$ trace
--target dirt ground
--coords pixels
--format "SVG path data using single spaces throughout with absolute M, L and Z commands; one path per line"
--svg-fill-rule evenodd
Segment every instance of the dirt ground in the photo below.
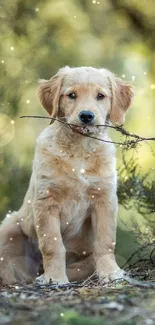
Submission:
M 140 273 L 141 267 L 134 268 L 131 278 L 131 283 L 121 281 L 120 283 L 111 283 L 107 286 L 98 284 L 98 282 L 93 282 L 90 278 L 84 283 L 74 283 L 62 286 L 54 284 L 38 286 L 38 285 L 0 287 L 0 324 L 19 325 L 82 325 L 88 324 L 93 325 L 155 325 L 155 267 L 148 266 Z

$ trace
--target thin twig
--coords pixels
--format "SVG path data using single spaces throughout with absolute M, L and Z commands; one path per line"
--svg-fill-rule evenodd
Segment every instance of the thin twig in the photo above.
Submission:
M 83 284 L 81 285 L 86 286 L 92 283 L 94 281 L 92 281 L 96 276 L 97 278 L 97 275 L 96 270 L 94 273 L 81 283 Z
M 155 137 L 143 137 L 136 134 L 131 133 L 123 128 L 122 126 L 113 126 L 108 124 L 105 124 L 101 125 L 93 125 L 93 127 L 106 127 L 114 129 L 123 135 L 127 137 L 130 137 L 136 139 L 134 140 L 127 140 L 123 142 L 118 142 L 114 141 L 106 140 L 96 137 L 88 135 L 89 134 L 81 133 L 80 131 L 76 130 L 76 132 L 84 136 L 97 140 L 108 143 L 112 143 L 118 145 L 129 147 L 134 147 L 139 143 L 143 141 L 155 141 Z M 37 116 L 30 115 L 26 116 L 22 116 L 19 118 L 24 118 L 49 119 L 55 121 L 57 121 L 67 126 L 68 126 L 75 132 L 72 128 L 72 126 L 75 127 L 79 127 L 79 125 L 74 124 L 65 122 L 59 119 L 53 117 Z
M 141 281 L 128 277 L 130 276 L 124 276 L 124 280 L 130 284 L 130 285 L 138 287 L 149 288 L 155 289 L 155 283 L 151 282 L 147 283 L 146 281 L 144 282 L 145 281 Z
M 61 123 L 67 125 L 65 126 L 69 126 L 72 130 L 72 131 L 76 132 L 70 127 L 74 126 L 74 127 L 78 127 L 80 126 L 75 124 L 64 122 L 56 118 L 51 117 L 37 116 L 20 116 L 20 118 L 39 118 L 48 119 L 60 122 Z M 109 143 L 113 143 L 118 145 L 122 145 L 122 142 L 117 142 L 108 140 L 104 140 L 96 137 L 90 136 L 86 134 L 84 134 L 78 131 L 76 131 L 77 133 L 90 138 L 98 140 L 104 142 Z M 95 126 L 97 125 L 92 125 Z M 107 126 L 109 125 L 104 125 Z
M 145 250 L 147 248 L 153 246 L 154 248 L 155 244 L 155 243 L 148 243 L 146 244 L 145 244 L 132 253 L 128 259 L 121 267 L 122 268 L 126 267 L 130 262 L 133 258 L 134 257 L 138 254 Z

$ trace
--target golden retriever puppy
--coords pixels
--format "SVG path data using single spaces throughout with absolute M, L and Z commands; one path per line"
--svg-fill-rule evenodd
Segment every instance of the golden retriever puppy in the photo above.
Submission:
M 55 122 L 47 127 L 37 139 L 33 168 L 30 184 L 22 206 L 19 211 L 11 214 L 4 219 L 0 228 L 0 278 L 3 284 L 10 284 L 20 282 L 28 283 L 34 281 L 36 277 L 40 283 L 49 283 L 50 279 L 59 283 L 65 283 L 75 280 L 84 280 L 95 271 L 101 281 L 108 281 L 122 277 L 123 272 L 116 263 L 114 254 L 116 237 L 117 197 L 116 192 L 117 188 L 115 154 L 115 149 L 108 136 L 106 127 L 100 126 L 110 122 L 123 124 L 126 112 L 131 102 L 132 96 L 132 86 L 105 69 L 97 69 L 90 67 L 84 67 L 74 68 L 66 67 L 59 70 L 57 74 L 49 80 L 42 80 L 38 92 L 41 103 L 51 116 L 56 117 L 65 123 Z M 102 138 L 102 142 L 92 138 L 91 136 Z

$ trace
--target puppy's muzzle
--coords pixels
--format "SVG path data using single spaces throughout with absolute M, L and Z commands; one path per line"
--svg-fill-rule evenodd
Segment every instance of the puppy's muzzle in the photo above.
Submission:
M 91 124 L 95 118 L 95 116 L 93 112 L 89 110 L 84 110 L 80 112 L 78 116 L 81 122 L 83 122 L 85 124 Z

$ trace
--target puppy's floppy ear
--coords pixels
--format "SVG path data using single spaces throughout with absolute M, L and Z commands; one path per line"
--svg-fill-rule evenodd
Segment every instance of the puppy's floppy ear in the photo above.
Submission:
M 57 74 L 48 80 L 40 80 L 41 85 L 40 86 L 38 90 L 38 94 L 40 101 L 42 105 L 47 111 L 51 116 L 56 117 L 58 114 L 59 106 L 60 92 L 62 84 L 63 79 L 63 77 Z
M 117 77 L 113 76 L 114 77 L 110 78 L 110 85 L 112 93 L 112 98 L 110 115 L 109 117 L 112 123 L 122 125 L 125 121 L 125 114 L 131 103 L 133 96 L 133 89 L 132 85 L 121 79 Z

